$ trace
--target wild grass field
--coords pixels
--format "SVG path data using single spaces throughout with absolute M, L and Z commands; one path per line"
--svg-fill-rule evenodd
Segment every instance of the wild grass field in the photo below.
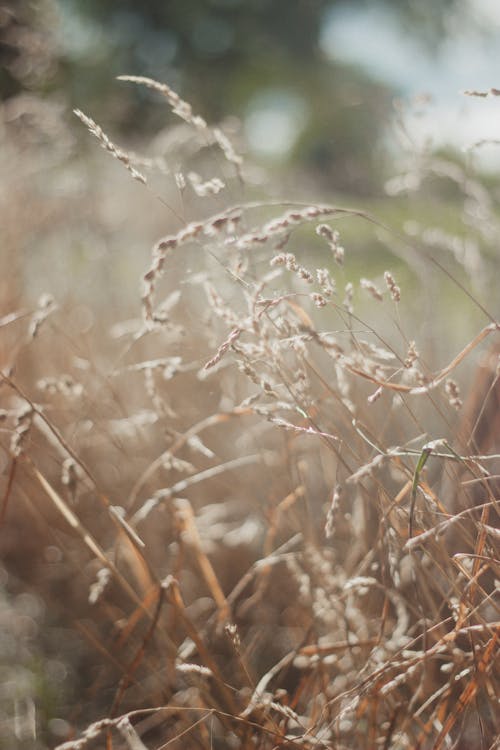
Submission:
M 490 749 L 499 747 L 499 520 L 500 414 L 498 297 L 498 188 L 474 174 L 469 161 L 422 152 L 392 174 L 384 199 L 354 207 L 342 196 L 298 198 L 314 187 L 289 178 L 285 189 L 272 174 L 247 162 L 240 134 L 209 125 L 167 85 L 129 76 L 125 83 L 147 87 L 165 105 L 169 123 L 143 155 L 117 145 L 88 114 L 77 111 L 73 123 L 33 98 L 3 113 L 2 200 L 4 208 L 0 321 L 1 479 L 0 746 L 7 748 L 159 750 L 163 748 Z M 66 158 L 85 129 L 89 142 L 81 157 Z M 58 122 L 59 138 L 50 140 L 43 123 Z

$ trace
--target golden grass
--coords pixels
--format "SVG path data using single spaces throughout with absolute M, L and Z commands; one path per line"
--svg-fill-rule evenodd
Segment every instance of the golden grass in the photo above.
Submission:
M 98 323 L 83 357 L 81 340 L 65 336 L 65 312 L 48 297 L 29 312 L 7 309 L 0 321 L 0 334 L 16 324 L 23 347 L 6 338 L 2 350 L 2 448 L 7 458 L 0 512 L 4 532 L 21 529 L 19 549 L 4 556 L 10 575 L 21 575 L 20 558 L 31 556 L 22 584 L 43 600 L 61 640 L 78 638 L 80 654 L 62 656 L 70 666 L 73 696 L 43 714 L 41 692 L 32 691 L 14 710 L 5 710 L 0 736 L 7 744 L 20 736 L 65 750 L 96 747 L 158 750 L 162 748 L 493 748 L 498 732 L 499 636 L 498 323 L 485 301 L 471 295 L 460 258 L 451 270 L 409 234 L 398 234 L 364 211 L 333 205 L 232 199 L 245 180 L 245 166 L 227 137 L 197 116 L 170 88 L 145 78 L 125 77 L 158 91 L 199 140 L 200 171 L 206 171 L 215 147 L 226 157 L 219 176 L 180 179 L 177 166 L 169 175 L 182 203 L 190 184 L 198 218 L 173 227 L 155 244 L 143 279 L 142 314 L 109 332 Z M 431 332 L 424 289 L 406 288 L 390 268 L 378 279 L 349 279 L 350 249 L 341 245 L 340 221 L 367 223 L 390 244 L 395 241 L 445 284 L 454 284 L 482 320 L 472 337 L 463 339 L 450 312 L 448 325 L 458 353 L 444 359 Z M 76 113 L 95 136 L 138 179 L 133 162 L 89 117 Z M 477 352 L 491 352 L 480 379 L 474 380 Z M 61 371 L 46 366 L 54 352 Z M 141 160 L 146 172 L 156 162 Z M 409 304 L 409 324 L 401 311 Z

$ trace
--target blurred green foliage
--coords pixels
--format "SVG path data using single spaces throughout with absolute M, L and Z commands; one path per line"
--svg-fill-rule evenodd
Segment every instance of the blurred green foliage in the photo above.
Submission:
M 71 107 L 77 106 L 97 117 L 104 126 L 131 132 L 150 132 L 164 123 L 164 109 L 143 105 L 152 98 L 149 92 L 133 87 L 116 86 L 114 76 L 124 73 L 146 75 L 167 82 L 211 122 L 232 114 L 244 119 L 253 108 L 282 93 L 293 106 L 288 116 L 293 120 L 298 105 L 303 122 L 295 123 L 297 135 L 283 152 L 286 157 L 336 187 L 354 192 L 373 192 L 380 169 L 378 145 L 390 112 L 393 93 L 387 86 L 372 81 L 368 73 L 327 59 L 318 42 L 326 13 L 343 4 L 337 0 L 173 0 L 47 0 L 34 3 L 24 0 L 9 0 L 0 12 L 0 60 L 2 64 L 0 94 L 3 99 L 23 90 L 63 93 Z M 349 6 L 387 5 L 401 23 L 402 33 L 418 35 L 434 47 L 445 33 L 447 15 L 463 0 L 419 0 L 351 0 Z

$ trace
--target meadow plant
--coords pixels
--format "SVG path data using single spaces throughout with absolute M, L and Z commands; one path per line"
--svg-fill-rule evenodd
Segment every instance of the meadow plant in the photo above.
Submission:
M 86 346 L 64 328 L 67 308 L 45 296 L 33 310 L 8 309 L 0 320 L 0 335 L 15 326 L 20 347 L 5 336 L 0 388 L 4 481 L 0 508 L 4 530 L 16 535 L 18 548 L 4 550 L 5 566 L 44 602 L 46 638 L 57 631 L 67 672 L 57 707 L 43 709 L 35 689 L 4 716 L 0 731 L 7 747 L 22 729 L 37 748 L 60 742 L 58 750 L 200 748 L 493 748 L 498 736 L 500 653 L 498 460 L 500 406 L 498 320 L 470 290 L 470 272 L 487 263 L 479 246 L 416 225 L 414 216 L 397 232 L 366 211 L 327 203 L 266 200 L 250 185 L 240 150 L 220 128 L 212 128 L 168 86 L 140 77 L 121 77 L 161 94 L 186 130 L 176 151 L 143 158 L 115 146 L 99 125 L 79 110 L 75 114 L 108 152 L 153 194 L 149 173 L 157 170 L 179 198 L 145 266 L 135 319 L 95 323 Z M 357 227 L 384 242 L 396 262 L 371 279 L 369 262 L 359 276 L 346 235 L 356 236 Z M 437 275 L 451 288 L 447 322 L 437 325 L 426 305 L 426 280 Z M 489 197 L 466 181 L 466 201 L 473 202 L 483 243 L 488 241 L 483 212 L 495 218 Z M 439 172 L 462 183 L 461 167 L 429 159 L 417 167 L 420 182 Z M 474 308 L 478 329 L 465 339 L 458 324 L 460 304 Z M 417 181 L 405 177 L 387 187 L 393 195 Z M 450 255 L 445 263 L 433 250 L 438 246 Z M 432 331 L 452 339 L 441 346 Z

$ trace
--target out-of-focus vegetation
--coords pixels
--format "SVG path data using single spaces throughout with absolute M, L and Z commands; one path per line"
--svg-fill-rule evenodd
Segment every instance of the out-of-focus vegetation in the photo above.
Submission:
M 327 58 L 320 45 L 322 29 L 329 11 L 343 4 L 331 0 L 258 2 L 194 0 L 165 2 L 150 0 L 146 2 L 50 0 L 34 3 L 18 1 L 3 4 L 0 93 L 3 99 L 21 91 L 64 97 L 69 106 L 77 106 L 89 112 L 101 111 L 105 101 L 104 126 L 133 134 L 156 131 L 162 122 L 163 112 L 152 105 L 147 92 L 125 90 L 112 84 L 114 75 L 131 72 L 167 81 L 212 122 L 231 115 L 259 124 L 258 141 L 272 140 L 275 128 L 284 127 L 284 155 L 303 169 L 309 169 L 325 185 L 362 194 L 376 190 L 381 163 L 381 138 L 391 116 L 391 100 L 395 92 L 382 82 L 373 82 L 369 73 Z M 430 55 L 446 32 L 447 17 L 461 5 L 461 0 L 441 2 L 382 2 L 400 20 L 402 36 L 425 38 Z
M 495 292 L 499 226 L 497 179 L 474 174 L 472 159 L 407 142 L 404 157 L 383 127 L 392 109 L 392 91 L 363 72 L 325 61 L 317 42 L 327 2 L 47 2 L 4 4 L 0 13 L 2 73 L 0 201 L 2 209 L 0 302 L 0 746 L 44 750 L 66 742 L 65 749 L 254 748 L 459 748 L 491 748 L 498 733 L 499 632 L 498 573 L 498 312 Z M 298 117 L 304 129 L 280 162 L 262 152 L 255 163 L 241 124 L 257 104 Z M 393 3 L 394 16 L 436 45 L 455 3 Z M 174 88 L 152 83 L 113 80 L 120 73 L 152 74 Z M 399 131 L 405 140 L 405 119 L 423 105 L 398 103 Z M 492 95 L 473 101 L 487 107 Z

